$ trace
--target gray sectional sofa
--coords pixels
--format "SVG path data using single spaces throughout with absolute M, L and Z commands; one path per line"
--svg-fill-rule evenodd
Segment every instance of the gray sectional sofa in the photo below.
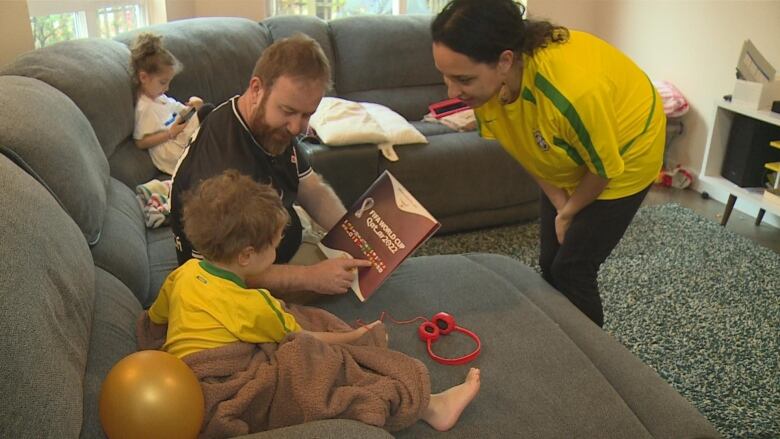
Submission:
M 164 276 L 175 266 L 175 256 L 170 229 L 146 229 L 132 187 L 157 175 L 147 155 L 132 146 L 133 108 L 128 67 L 130 35 L 114 40 L 82 40 L 63 43 L 25 54 L 0 70 L 0 318 L 0 392 L 0 437 L 69 438 L 101 438 L 97 404 L 101 383 L 113 364 L 135 350 L 134 321 L 143 308 L 151 303 Z M 600 330 L 534 272 L 508 257 L 484 254 L 414 257 L 404 264 L 369 302 L 360 305 L 350 294 L 319 303 L 347 321 L 376 318 L 383 310 L 400 319 L 446 311 L 482 338 L 483 352 L 473 364 L 482 369 L 482 391 L 452 431 L 441 435 L 420 422 L 397 437 L 528 438 L 711 438 L 719 435 L 691 404 L 609 335 Z M 261 23 L 229 18 L 187 20 L 154 27 L 187 68 L 174 81 L 171 94 L 180 98 L 195 94 L 216 103 L 243 91 L 257 55 L 275 39 L 302 30 L 320 41 L 335 67 L 335 95 L 384 103 L 414 121 L 422 115 L 428 102 L 443 98 L 444 89 L 430 59 L 426 17 L 382 18 L 364 17 L 325 22 L 307 18 L 273 18 Z M 384 169 L 389 169 L 452 230 L 480 227 L 534 217 L 536 189 L 498 147 L 475 137 L 421 124 L 431 143 L 398 148 L 400 162 L 385 162 L 372 144 L 338 149 L 312 144 L 305 151 L 348 204 Z M 345 420 L 326 420 L 250 435 L 255 438 L 390 438 L 385 430 Z M 430 369 L 434 392 L 461 382 L 467 366 L 443 366 L 430 360 L 414 326 L 389 326 L 391 346 L 423 360 Z M 468 339 L 450 335 L 434 346 L 440 355 L 457 355 L 472 349 Z

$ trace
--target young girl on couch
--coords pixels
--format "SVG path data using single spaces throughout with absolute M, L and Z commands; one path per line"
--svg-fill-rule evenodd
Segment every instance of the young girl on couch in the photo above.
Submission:
M 233 170 L 228 170 L 200 183 L 193 192 L 185 193 L 183 215 L 185 232 L 204 259 L 191 259 L 168 276 L 156 300 L 142 319 L 146 326 L 157 327 L 167 324 L 167 334 L 162 349 L 180 358 L 196 371 L 205 391 L 219 395 L 204 394 L 207 402 L 206 413 L 214 413 L 214 419 L 207 419 L 203 427 L 209 431 L 220 430 L 219 405 L 224 402 L 230 406 L 231 413 L 242 412 L 236 404 L 246 404 L 240 417 L 246 420 L 250 432 L 325 418 L 353 419 L 391 430 L 406 428 L 420 418 L 441 432 L 450 429 L 478 392 L 480 385 L 479 369 L 471 368 L 464 382 L 438 394 L 431 394 L 429 373 L 420 361 L 386 348 L 387 338 L 379 321 L 355 329 L 326 311 L 308 306 L 287 307 L 267 290 L 246 288 L 246 280 L 271 266 L 289 216 L 275 190 Z M 213 401 L 226 396 L 204 371 L 219 370 L 219 382 L 233 389 L 229 394 L 243 394 L 240 401 Z M 228 374 L 219 359 L 220 351 L 231 363 L 262 365 L 250 372 L 243 368 Z M 252 360 L 236 360 L 238 348 L 251 353 Z M 236 393 L 235 385 L 227 376 L 232 374 L 240 379 L 241 392 Z M 257 383 L 245 381 L 248 374 L 259 378 Z M 250 403 L 246 394 L 255 391 Z M 271 366 L 277 369 L 263 375 Z M 269 385 L 268 390 L 256 390 Z
M 192 96 L 185 105 L 166 95 L 171 81 L 182 68 L 181 63 L 162 44 L 161 37 L 150 33 L 141 33 L 136 39 L 131 49 L 131 68 L 136 96 L 135 123 L 133 137 L 138 148 L 148 150 L 155 166 L 164 173 L 172 175 L 179 158 L 187 145 L 190 137 L 199 126 L 203 118 L 214 106 L 204 103 L 200 97 Z

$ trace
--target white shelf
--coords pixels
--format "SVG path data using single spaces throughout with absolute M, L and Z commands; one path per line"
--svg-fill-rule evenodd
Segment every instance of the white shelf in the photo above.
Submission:
M 767 111 L 760 111 L 721 100 L 717 100 L 714 122 L 705 150 L 699 178 L 693 187 L 700 192 L 707 192 L 716 200 L 726 203 L 730 194 L 738 197 L 734 208 L 754 217 L 760 208 L 775 216 L 769 216 L 764 219 L 775 226 L 780 226 L 780 206 L 763 199 L 763 188 L 746 188 L 738 186 L 721 175 L 723 160 L 725 156 L 729 136 L 735 113 L 773 125 L 780 126 L 780 114 Z M 770 148 L 769 143 L 765 147 Z
M 699 186 L 702 191 L 706 191 L 716 199 L 725 203 L 729 194 L 734 195 L 738 197 L 737 203 L 744 203 L 756 205 L 748 211 L 740 209 L 734 208 L 754 216 L 759 208 L 763 208 L 768 213 L 780 216 L 780 205 L 766 201 L 763 196 L 763 188 L 748 188 L 740 187 L 729 180 L 725 178 L 717 176 L 700 176 Z M 711 193 L 718 190 L 722 190 L 721 196 Z
M 720 100 L 716 102 L 717 106 L 726 110 L 736 113 L 774 125 L 780 126 L 780 114 L 769 111 L 762 111 L 756 110 L 725 101 Z

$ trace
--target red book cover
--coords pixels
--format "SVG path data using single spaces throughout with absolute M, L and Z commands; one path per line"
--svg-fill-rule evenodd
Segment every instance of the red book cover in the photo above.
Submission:
M 372 261 L 372 266 L 360 268 L 351 288 L 361 301 L 366 301 L 393 271 L 439 228 L 441 224 L 386 170 L 349 209 L 342 219 L 329 231 L 318 245 L 328 258 L 350 257 Z

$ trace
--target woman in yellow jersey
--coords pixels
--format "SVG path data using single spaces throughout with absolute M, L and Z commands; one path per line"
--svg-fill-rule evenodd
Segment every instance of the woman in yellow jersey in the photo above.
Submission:
M 460 98 L 476 110 L 480 136 L 497 140 L 525 169 L 541 187 L 540 265 L 545 279 L 564 294 L 599 326 L 603 325 L 603 311 L 597 283 L 598 269 L 620 240 L 661 168 L 665 138 L 665 120 L 661 100 L 647 75 L 620 51 L 594 36 L 541 21 L 523 19 L 524 7 L 510 0 L 452 0 L 432 22 L 433 54 L 436 66 L 442 72 L 450 97 Z

